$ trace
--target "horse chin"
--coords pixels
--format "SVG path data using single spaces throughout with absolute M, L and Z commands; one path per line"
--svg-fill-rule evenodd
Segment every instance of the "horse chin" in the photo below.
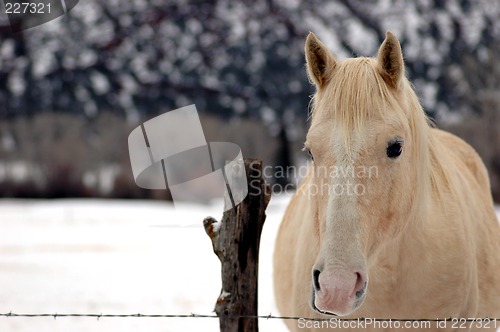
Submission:
M 338 317 L 343 317 L 351 315 L 362 305 L 366 296 L 366 293 L 361 296 L 360 298 L 356 298 L 352 304 L 347 306 L 344 310 L 331 310 L 327 308 L 319 307 L 316 304 L 316 293 L 313 287 L 312 294 L 310 304 L 311 308 L 315 311 L 321 314 L 326 315 Z

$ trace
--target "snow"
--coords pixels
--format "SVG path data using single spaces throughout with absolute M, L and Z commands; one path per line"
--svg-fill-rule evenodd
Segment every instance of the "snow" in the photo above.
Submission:
M 2 200 L 0 204 L 0 305 L 0 313 L 42 313 L 167 314 L 213 314 L 214 304 L 221 293 L 220 262 L 212 250 L 212 245 L 202 226 L 203 219 L 209 215 L 221 220 L 221 213 L 217 204 L 207 206 L 184 204 L 171 205 L 165 202 L 100 200 Z M 107 331 L 219 331 L 218 319 L 210 318 L 60 318 L 28 318 L 0 317 L 0 331 L 18 332 L 23 331 L 55 332 L 60 331 Z M 289 197 L 273 197 L 267 211 L 267 218 L 261 239 L 259 311 L 261 315 L 278 314 L 273 297 L 272 276 L 272 254 L 275 235 Z M 260 319 L 260 331 L 286 331 L 284 323 L 278 320 Z
M 0 181 L 11 180 L 15 182 L 23 181 L 27 180 L 31 178 L 38 178 L 41 176 L 41 172 L 38 166 L 24 161 L 11 161 L 9 162 L 0 162 Z
M 218 233 L 222 224 L 222 223 L 223 222 L 219 221 L 212 224 L 212 230 L 214 233 Z
M 222 301 L 227 298 L 227 297 L 231 295 L 231 293 L 230 292 L 222 291 L 221 295 L 219 296 L 218 301 Z
M 0 204 L 0 294 L 0 313 L 93 313 L 116 314 L 211 314 L 217 297 L 228 295 L 225 291 L 221 293 L 220 262 L 212 251 L 211 243 L 202 226 L 203 218 L 210 215 L 220 221 L 221 214 L 217 204 L 207 206 L 184 204 L 173 206 L 165 202 L 101 200 L 2 200 Z M 0 331 L 20 332 L 25 331 L 73 331 L 111 332 L 116 331 L 218 331 L 218 319 L 210 318 L 59 318 L 29 318 L 0 317 Z M 259 315 L 279 314 L 274 301 L 272 279 L 272 255 L 275 236 L 289 196 L 274 196 L 267 210 L 267 217 L 261 240 L 259 291 Z M 286 331 L 283 321 L 260 319 L 260 331 Z M 500 217 L 500 206 L 496 212 Z

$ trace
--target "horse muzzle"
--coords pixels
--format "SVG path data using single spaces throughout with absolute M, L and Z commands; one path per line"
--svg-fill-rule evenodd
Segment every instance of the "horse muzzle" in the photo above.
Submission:
M 313 293 L 311 306 L 315 310 L 321 313 L 339 316 L 344 316 L 352 314 L 363 302 L 366 295 L 368 281 L 367 274 L 363 272 L 351 272 L 343 271 L 323 272 L 313 269 Z

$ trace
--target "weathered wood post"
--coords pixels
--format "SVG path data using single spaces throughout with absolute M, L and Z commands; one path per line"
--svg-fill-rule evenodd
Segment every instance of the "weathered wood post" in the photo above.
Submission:
M 245 158 L 245 165 L 248 190 L 248 195 L 240 204 L 224 213 L 219 225 L 213 217 L 207 217 L 204 221 L 205 230 L 211 239 L 214 251 L 221 261 L 222 289 L 215 306 L 215 311 L 220 319 L 220 332 L 254 332 L 258 331 L 258 319 L 248 317 L 258 315 L 258 263 L 260 238 L 264 222 L 266 217 L 265 210 L 269 202 L 271 195 L 269 187 L 262 178 L 262 161 L 253 159 Z

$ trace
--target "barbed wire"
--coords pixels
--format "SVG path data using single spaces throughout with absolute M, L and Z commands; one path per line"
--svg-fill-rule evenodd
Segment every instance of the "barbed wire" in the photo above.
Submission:
M 194 313 L 186 314 L 143 314 L 139 313 L 127 314 L 114 314 L 92 313 L 19 313 L 10 312 L 6 313 L 0 313 L 0 317 L 22 317 L 26 318 L 45 317 L 51 317 L 55 319 L 62 317 L 76 317 L 95 318 L 98 320 L 101 318 L 220 318 L 215 314 L 198 314 Z M 382 322 L 386 322 L 390 321 L 394 322 L 398 321 L 399 322 L 454 322 L 458 321 L 463 322 L 474 322 L 480 320 L 500 321 L 500 318 L 452 318 L 454 317 L 438 319 L 416 319 L 366 318 L 344 318 L 338 317 L 320 318 L 285 316 L 277 316 L 270 314 L 268 315 L 250 315 L 224 316 L 224 318 L 268 319 L 291 320 L 322 321 L 328 321 L 333 318 L 339 321 L 363 321 L 374 320 Z

